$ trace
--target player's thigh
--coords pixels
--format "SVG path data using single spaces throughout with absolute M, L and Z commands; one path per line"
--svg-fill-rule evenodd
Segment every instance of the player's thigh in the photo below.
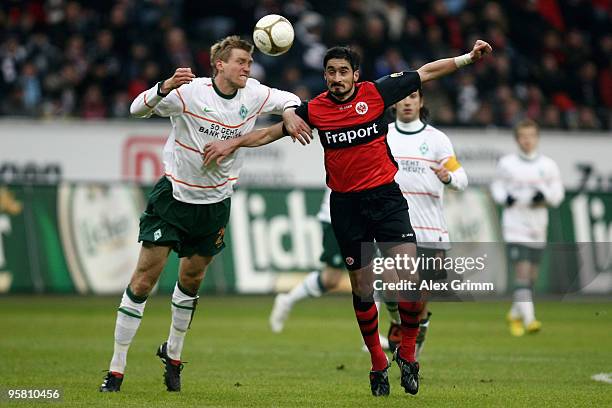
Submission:
M 534 268 L 537 272 L 537 267 L 539 263 L 542 251 L 542 249 L 529 247 L 525 245 L 514 243 L 509 243 L 507 246 L 507 256 L 515 275 L 515 280 L 523 282 L 530 282 L 534 277 Z
M 345 265 L 348 270 L 358 270 L 371 263 L 373 256 L 373 243 L 374 237 L 370 229 L 370 224 L 361 211 L 360 199 L 332 192 L 330 199 L 330 208 L 333 232 L 344 261 Z
M 533 263 L 530 265 L 530 269 L 529 276 L 531 281 L 534 282 L 537 280 L 538 276 L 539 267 L 539 263 Z
M 168 256 L 171 249 L 170 246 L 158 245 L 145 241 L 142 244 L 136 268 L 130 282 L 130 287 L 133 292 L 139 295 L 144 293 L 148 293 L 157 282 L 162 272 L 167 261 Z
M 361 268 L 353 270 L 349 270 L 349 275 L 352 291 L 359 296 L 363 297 L 365 299 L 370 300 L 374 292 L 374 275 L 372 271 L 371 264 L 370 264 Z
M 408 205 L 399 188 L 400 187 L 393 186 L 380 194 L 376 200 L 372 201 L 370 211 L 372 213 L 373 231 L 375 238 L 383 254 L 390 252 L 391 248 L 399 246 L 405 248 L 414 248 L 414 257 L 416 249 L 413 245 L 400 245 L 403 244 L 416 244 L 416 235 L 412 227 L 409 214 Z
M 346 272 L 344 268 L 338 268 L 326 265 L 321 274 L 321 280 L 324 287 L 329 290 L 336 288 L 339 284 L 342 278 Z
M 399 279 L 404 280 L 412 280 L 416 281 L 419 275 L 417 270 L 415 267 L 416 263 L 417 247 L 415 243 L 411 242 L 396 242 L 394 243 L 388 243 L 380 244 L 382 253 L 385 258 L 390 258 L 394 260 L 393 264 L 395 267 L 396 273 Z

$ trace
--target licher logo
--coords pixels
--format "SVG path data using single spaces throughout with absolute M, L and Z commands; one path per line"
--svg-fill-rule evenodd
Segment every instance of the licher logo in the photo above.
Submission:
M 216 240 L 215 243 L 216 248 L 220 248 L 223 245 L 224 241 L 225 228 L 221 228 L 218 232 L 218 235 Z
M 111 183 L 86 184 L 62 183 L 58 188 L 58 221 L 60 240 L 66 257 L 68 269 L 76 290 L 80 293 L 109 294 L 120 293 L 130 281 L 125 271 L 135 268 L 139 255 L 138 246 L 132 243 L 139 230 L 138 216 L 144 205 L 144 197 L 140 188 L 134 185 Z M 153 234 L 156 238 L 161 236 L 161 230 Z
M 367 113 L 369 107 L 368 107 L 367 103 L 363 102 L 358 102 L 355 107 L 355 110 L 359 115 L 363 115 Z
M 351 266 L 352 265 L 354 264 L 354 258 L 350 257 L 346 257 L 345 261 L 347 265 Z
M 241 105 L 241 107 L 239 111 L 239 114 L 242 119 L 245 119 L 248 113 L 248 109 L 244 106 L 246 105 Z

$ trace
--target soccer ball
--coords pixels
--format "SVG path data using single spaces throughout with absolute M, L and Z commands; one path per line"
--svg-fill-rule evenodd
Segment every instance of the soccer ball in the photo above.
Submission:
M 263 17 L 256 23 L 253 35 L 254 44 L 262 53 L 273 56 L 277 56 L 286 53 L 291 47 L 294 40 L 294 31 L 290 22 L 282 16 L 274 14 L 270 14 Z

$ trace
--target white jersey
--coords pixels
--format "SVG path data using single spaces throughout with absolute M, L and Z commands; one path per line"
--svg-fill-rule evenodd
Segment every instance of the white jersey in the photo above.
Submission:
M 330 201 L 331 189 L 326 186 L 323 198 L 319 212 L 317 215 L 318 219 L 322 222 L 331 223 L 330 206 Z
M 431 168 L 443 166 L 447 168 L 451 175 L 451 180 L 447 187 L 457 190 L 463 190 L 467 187 L 468 181 L 465 171 L 456 159 L 454 150 L 449 138 L 444 133 L 430 125 L 424 124 L 419 120 L 408 123 L 398 122 L 389 125 L 387 140 L 391 152 L 399 166 L 395 179 L 408 203 L 411 223 L 417 237 L 417 243 L 420 247 L 431 248 L 450 249 L 450 242 L 448 230 L 443 210 L 444 185 L 439 179 Z
M 165 97 L 157 96 L 157 85 L 139 95 L 133 102 L 130 109 L 131 114 L 138 117 L 148 117 L 154 114 L 170 118 L 173 127 L 163 150 L 165 176 L 172 182 L 174 199 L 184 202 L 198 204 L 207 204 L 219 202 L 230 196 L 233 191 L 232 186 L 238 178 L 242 163 L 240 149 L 227 157 L 219 165 L 212 163 L 206 168 L 203 164 L 202 152 L 207 143 L 241 136 L 254 128 L 258 115 L 266 113 L 280 114 L 285 107 L 301 105 L 301 101 L 297 96 L 291 93 L 267 87 L 254 79 L 248 79 L 245 88 L 239 89 L 233 97 L 221 94 L 214 85 L 211 78 L 195 78 L 192 82 L 172 91 Z
M 539 191 L 544 195 L 546 206 L 557 207 L 564 198 L 564 189 L 561 178 L 559 168 L 553 160 L 545 156 L 536 154 L 529 158 L 522 154 L 509 154 L 499 160 L 496 177 L 491 186 L 492 197 L 499 205 L 506 205 L 508 196 L 511 195 L 516 201 L 509 207 L 504 207 L 502 221 L 503 238 L 507 242 L 527 243 L 535 247 L 540 247 L 544 245 L 547 239 L 548 209 L 542 206 L 532 207 L 533 196 Z

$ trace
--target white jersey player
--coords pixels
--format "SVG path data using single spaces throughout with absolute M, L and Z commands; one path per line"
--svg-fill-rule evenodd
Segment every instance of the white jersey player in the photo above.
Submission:
M 515 138 L 520 150 L 518 153 L 506 155 L 499 160 L 496 177 L 491 186 L 492 196 L 497 203 L 504 206 L 502 221 L 503 238 L 507 242 L 508 256 L 514 270 L 515 284 L 512 307 L 508 316 L 511 335 L 521 336 L 525 333 L 537 333 L 541 328 L 541 322 L 536 320 L 533 302 L 533 285 L 536 280 L 539 262 L 547 241 L 548 207 L 557 207 L 564 198 L 564 190 L 559 169 L 553 160 L 538 153 L 539 132 L 537 124 L 529 119 L 517 124 L 514 131 Z
M 443 208 L 444 188 L 462 191 L 468 186 L 467 174 L 457 159 L 451 142 L 446 134 L 425 122 L 428 111 L 425 107 L 422 91 L 418 90 L 396 104 L 396 122 L 389 125 L 387 140 L 392 154 L 399 167 L 395 179 L 408 203 L 411 223 L 417 237 L 417 256 L 430 258 L 445 256 L 445 250 L 450 249 L 450 239 Z M 388 338 L 391 348 L 401 340 L 400 333 L 399 318 L 396 304 L 386 303 L 392 322 L 388 334 Z M 416 345 L 417 356 L 422 350 L 431 314 L 425 305 L 420 317 L 420 328 Z M 421 280 L 446 279 L 446 271 L 421 268 L 420 273 Z
M 307 143 L 302 135 L 310 135 L 310 128 L 289 108 L 298 106 L 302 101 L 291 93 L 269 88 L 249 77 L 252 58 L 253 44 L 231 35 L 211 47 L 211 63 L 214 78 L 195 78 L 190 68 L 178 68 L 172 77 L 143 92 L 133 101 L 130 111 L 133 116 L 145 118 L 153 114 L 171 118 L 172 130 L 163 151 L 165 173 L 152 190 L 146 209 L 140 219 L 139 239 L 142 243 L 138 264 L 119 306 L 115 329 L 114 351 L 109 370 L 99 390 L 105 392 L 120 391 L 129 347 L 141 321 L 148 295 L 157 282 L 172 248 L 180 258 L 178 279 L 172 297 L 172 320 L 168 340 L 160 345 L 157 354 L 165 366 L 164 382 L 168 391 L 180 391 L 181 355 L 184 339 L 197 304 L 197 293 L 207 268 L 214 256 L 224 248 L 224 231 L 229 218 L 232 183 L 237 179 L 240 169 L 239 153 L 234 153 L 221 163 L 204 164 L 202 155 L 205 144 L 215 140 L 235 138 L 253 129 L 258 115 L 271 112 L 282 114 L 286 131 L 303 143 Z
M 237 179 L 241 166 L 241 150 L 237 150 L 218 164 L 213 162 L 208 166 L 203 166 L 202 153 L 206 144 L 213 141 L 238 137 L 252 130 L 259 115 L 269 113 L 281 114 L 285 108 L 298 106 L 301 102 L 297 96 L 291 93 L 268 87 L 251 78 L 246 79 L 246 86 L 239 88 L 231 95 L 224 95 L 215 84 L 212 78 L 194 78 L 191 82 L 171 91 L 166 97 L 160 97 L 156 86 L 140 94 L 132 103 L 131 111 L 134 116 L 148 117 L 154 114 L 172 119 L 172 129 L 163 151 L 165 175 L 172 183 L 174 197 L 183 202 L 198 204 L 216 203 L 232 195 L 232 182 Z
M 443 210 L 443 200 L 445 187 L 455 190 L 464 190 L 468 183 L 467 174 L 456 158 L 452 143 L 446 134 L 432 126 L 422 122 L 418 116 L 412 120 L 416 105 L 422 98 L 415 93 L 397 104 L 397 121 L 389 126 L 387 139 L 392 153 L 399 166 L 398 172 L 395 178 L 408 202 L 412 226 L 417 235 L 417 244 L 419 248 L 450 249 L 450 243 L 447 225 Z M 441 171 L 444 175 L 441 179 L 439 175 Z

